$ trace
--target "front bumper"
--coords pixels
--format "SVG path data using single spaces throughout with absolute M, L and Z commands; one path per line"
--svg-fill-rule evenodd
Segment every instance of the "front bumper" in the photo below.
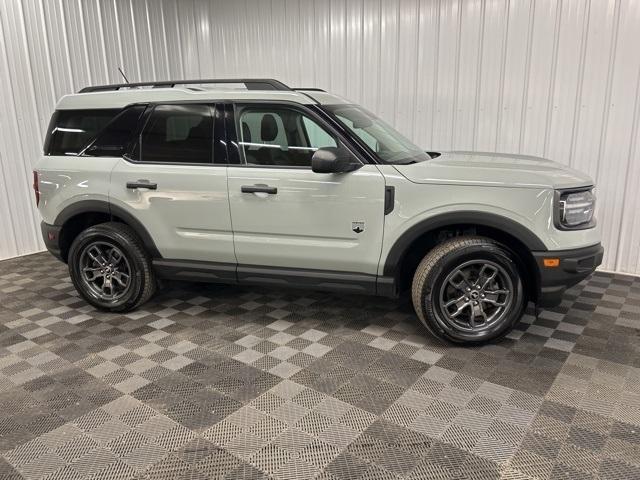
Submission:
M 602 263 L 604 248 L 600 243 L 589 247 L 569 250 L 557 251 L 533 252 L 537 268 L 538 278 L 537 304 L 542 307 L 552 307 L 558 305 L 561 301 L 566 289 L 578 283 L 590 275 Z M 544 267 L 544 259 L 559 259 L 559 265 L 555 267 Z
M 60 232 L 62 228 L 61 226 L 51 225 L 41 221 L 41 230 L 44 242 L 47 249 L 53 256 L 62 261 L 64 261 L 61 254 L 60 239 Z

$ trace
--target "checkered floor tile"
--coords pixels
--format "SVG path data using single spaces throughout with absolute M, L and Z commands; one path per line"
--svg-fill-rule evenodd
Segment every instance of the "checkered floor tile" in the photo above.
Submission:
M 97 312 L 78 297 L 68 278 L 66 267 L 44 253 L 0 262 L 0 479 L 205 479 L 209 478 L 340 479 L 640 479 L 640 278 L 599 273 L 568 291 L 560 307 L 537 312 L 531 306 L 515 329 L 500 343 L 465 349 L 436 341 L 420 326 L 407 301 L 302 291 L 174 283 L 136 312 L 120 315 Z

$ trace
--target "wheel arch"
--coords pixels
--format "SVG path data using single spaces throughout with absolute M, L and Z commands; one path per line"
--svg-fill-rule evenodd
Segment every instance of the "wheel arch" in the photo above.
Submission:
M 527 282 L 526 290 L 530 298 L 535 298 L 540 281 L 532 251 L 547 251 L 546 246 L 538 236 L 526 227 L 516 221 L 496 214 L 472 211 L 464 211 L 441 214 L 421 221 L 404 232 L 395 242 L 384 260 L 383 269 L 384 277 L 393 278 L 399 292 L 409 287 L 418 264 L 428 251 L 444 239 L 468 233 L 478 234 L 494 240 L 506 246 L 518 257 L 520 267 L 525 274 Z
M 61 227 L 59 242 L 62 260 L 66 262 L 71 244 L 78 234 L 83 230 L 94 225 L 110 221 L 117 221 L 127 225 L 132 228 L 143 244 L 148 253 L 153 258 L 162 258 L 151 236 L 143 224 L 132 215 L 122 208 L 105 201 L 97 200 L 84 200 L 72 204 L 63 209 L 55 219 L 54 224 Z

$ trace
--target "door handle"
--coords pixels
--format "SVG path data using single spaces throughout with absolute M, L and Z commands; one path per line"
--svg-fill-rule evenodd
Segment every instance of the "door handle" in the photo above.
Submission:
M 140 179 L 136 181 L 127 182 L 126 184 L 126 188 L 129 189 L 137 189 L 142 188 L 152 190 L 156 190 L 157 188 L 157 183 L 153 183 L 148 180 L 144 179 Z
M 257 184 L 259 185 L 245 185 L 241 186 L 241 193 L 258 193 L 277 194 L 277 187 L 270 187 L 272 186 Z

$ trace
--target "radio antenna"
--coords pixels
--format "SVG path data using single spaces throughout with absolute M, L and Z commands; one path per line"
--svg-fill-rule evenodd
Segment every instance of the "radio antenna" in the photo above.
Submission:
M 121 68 L 119 66 L 118 69 L 120 73 L 124 79 L 127 84 L 129 84 L 130 83 L 127 78 L 125 74 Z

